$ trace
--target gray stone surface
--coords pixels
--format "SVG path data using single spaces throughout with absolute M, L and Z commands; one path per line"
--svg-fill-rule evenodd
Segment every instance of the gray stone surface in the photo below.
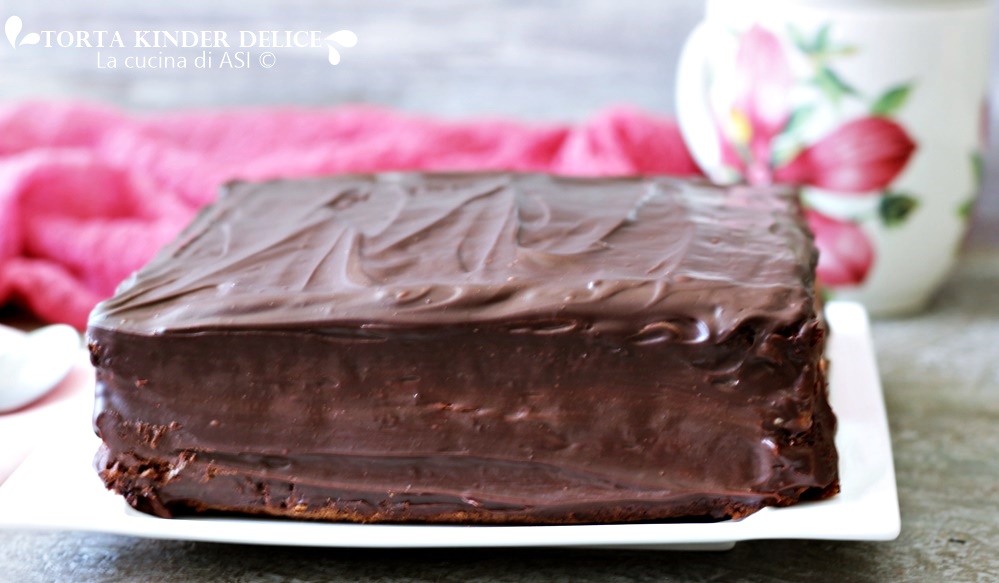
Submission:
M 902 535 L 894 542 L 764 541 L 741 543 L 729 552 L 634 552 L 578 550 L 479 550 L 389 551 L 263 547 L 148 540 L 117 536 L 68 533 L 0 532 L 0 582 L 65 581 L 441 581 L 785 581 L 789 582 L 898 581 L 989 582 L 999 579 L 999 248 L 968 251 L 929 312 L 912 318 L 874 322 L 874 334 L 892 434 L 902 518 Z M 28 504 L 59 505 L 61 500 L 24 501 Z

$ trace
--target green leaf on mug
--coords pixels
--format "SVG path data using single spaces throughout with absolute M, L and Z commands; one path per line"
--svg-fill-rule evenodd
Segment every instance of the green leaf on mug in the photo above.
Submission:
M 981 151 L 977 150 L 971 153 L 971 158 L 973 177 L 974 190 L 977 192 L 981 187 L 984 177 L 984 160 Z
M 828 49 L 825 53 L 828 57 L 841 56 L 850 56 L 855 54 L 860 51 L 856 46 L 850 45 L 843 45 Z
M 883 223 L 887 227 L 892 227 L 897 226 L 904 222 L 918 206 L 918 200 L 914 197 L 908 194 L 890 191 L 885 191 L 879 203 L 878 211 Z
M 829 38 L 830 24 L 826 23 L 820 28 L 812 45 L 812 53 L 824 53 L 828 52 L 829 46 Z
M 889 89 L 878 98 L 871 107 L 871 111 L 872 115 L 884 117 L 889 117 L 895 114 L 905 103 L 911 91 L 912 85 L 908 84 L 899 85 Z
M 819 69 L 814 82 L 834 103 L 838 103 L 841 98 L 845 95 L 856 95 L 857 91 L 851 86 L 841 79 L 837 74 L 827 67 L 823 67 Z
M 802 145 L 798 142 L 786 134 L 782 134 L 782 136 L 772 142 L 771 166 L 775 168 L 783 166 L 799 154 L 802 149 Z
M 974 198 L 969 198 L 961 203 L 957 208 L 957 214 L 960 219 L 964 220 L 968 220 L 971 216 L 974 204 Z
M 793 135 L 799 132 L 816 111 L 816 105 L 805 105 L 794 110 L 785 127 L 781 134 Z
M 788 24 L 788 32 L 791 39 L 795 46 L 801 51 L 806 54 L 811 53 L 811 45 L 800 30 L 792 24 Z

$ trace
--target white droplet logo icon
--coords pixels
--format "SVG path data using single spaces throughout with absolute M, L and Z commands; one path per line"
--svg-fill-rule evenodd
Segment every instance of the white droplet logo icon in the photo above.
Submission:
M 18 43 L 17 40 L 23 26 L 21 18 L 17 16 L 11 16 L 6 21 L 4 29 L 6 37 L 12 47 L 16 48 L 23 45 L 32 45 L 40 43 L 40 35 L 37 33 L 27 33 Z
M 357 35 L 353 32 L 349 30 L 339 30 L 325 37 L 329 50 L 328 59 L 331 65 L 339 65 L 341 58 L 340 52 L 337 50 L 336 45 L 346 48 L 352 48 L 357 44 L 358 40 Z

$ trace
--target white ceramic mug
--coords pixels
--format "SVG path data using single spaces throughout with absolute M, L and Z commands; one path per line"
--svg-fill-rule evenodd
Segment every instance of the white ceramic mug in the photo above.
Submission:
M 689 38 L 681 56 L 676 87 L 679 125 L 696 161 L 717 182 L 792 183 L 801 185 L 806 211 L 820 250 L 819 279 L 834 298 L 861 301 L 875 314 L 907 313 L 923 308 L 947 274 L 963 236 L 972 202 L 979 191 L 984 134 L 991 2 L 983 0 L 707 0 L 706 17 Z

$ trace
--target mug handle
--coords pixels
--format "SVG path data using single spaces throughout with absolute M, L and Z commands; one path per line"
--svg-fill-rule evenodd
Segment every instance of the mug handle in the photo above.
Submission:
M 688 149 L 697 164 L 708 177 L 717 182 L 725 182 L 726 174 L 720 166 L 721 155 L 717 128 L 711 111 L 708 90 L 707 57 L 713 30 L 706 22 L 702 21 L 692 31 L 685 42 L 679 58 L 675 87 L 675 100 L 678 125 Z

